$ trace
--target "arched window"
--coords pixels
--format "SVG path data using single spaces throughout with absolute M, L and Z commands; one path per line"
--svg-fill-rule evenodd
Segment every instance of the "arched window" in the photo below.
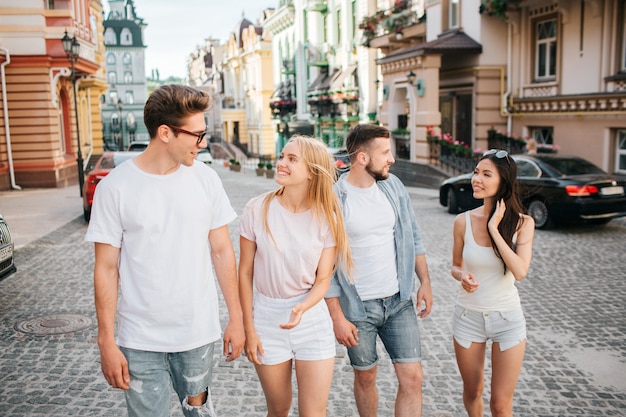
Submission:
M 108 73 L 108 78 L 109 84 L 114 85 L 117 83 L 117 79 L 116 72 L 112 71 Z
M 130 53 L 126 52 L 123 56 L 123 64 L 126 65 L 131 65 L 132 63 L 132 59 Z
M 116 63 L 116 59 L 115 54 L 111 53 L 109 53 L 108 52 L 106 61 L 107 65 L 115 65 Z
M 118 127 L 120 123 L 120 117 L 118 113 L 116 112 L 111 114 L 111 125 L 115 127 Z
M 134 131 L 136 128 L 136 119 L 133 113 L 131 112 L 129 112 L 126 118 L 128 129 Z
M 132 72 L 125 72 L 124 75 L 124 83 L 128 84 L 132 84 L 133 83 L 133 79 Z

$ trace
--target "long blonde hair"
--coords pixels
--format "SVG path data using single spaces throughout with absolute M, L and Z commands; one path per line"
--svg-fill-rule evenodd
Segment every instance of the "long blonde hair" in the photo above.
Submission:
M 308 190 L 308 199 L 311 205 L 312 214 L 321 222 L 324 218 L 328 224 L 337 248 L 334 271 L 339 265 L 349 276 L 353 266 L 352 262 L 348 239 L 338 199 L 333 190 L 333 185 L 336 180 L 336 173 L 332 159 L 325 144 L 316 138 L 300 135 L 293 135 L 287 143 L 294 143 L 298 145 L 303 159 L 309 170 L 311 178 Z M 283 194 L 285 187 L 281 186 L 276 190 L 267 194 L 263 202 L 263 220 L 266 232 L 271 236 L 268 224 L 268 217 L 269 205 L 274 198 Z

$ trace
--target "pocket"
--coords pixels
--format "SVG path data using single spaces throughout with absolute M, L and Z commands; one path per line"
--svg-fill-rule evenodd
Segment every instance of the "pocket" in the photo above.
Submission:
M 503 321 L 513 324 L 520 324 L 525 323 L 525 317 L 523 313 L 522 309 L 518 309 L 514 310 L 505 312 L 500 312 L 500 316 Z

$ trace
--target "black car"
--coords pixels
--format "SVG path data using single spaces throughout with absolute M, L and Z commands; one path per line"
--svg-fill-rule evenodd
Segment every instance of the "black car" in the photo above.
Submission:
M 553 154 L 540 154 L 536 155 L 511 155 L 518 165 L 518 173 L 522 202 L 534 219 L 537 228 L 550 228 L 557 223 L 572 222 L 588 222 L 598 224 L 604 224 L 617 217 L 626 216 L 626 176 L 614 175 L 609 174 L 585 159 L 573 156 L 564 156 Z M 440 187 L 439 194 L 440 204 L 448 207 L 448 212 L 456 213 L 477 207 L 482 204 L 481 200 L 474 199 L 471 184 L 472 172 L 445 180 Z
M 14 263 L 14 245 L 9 227 L 4 218 L 0 214 L 0 278 L 6 277 L 17 270 Z

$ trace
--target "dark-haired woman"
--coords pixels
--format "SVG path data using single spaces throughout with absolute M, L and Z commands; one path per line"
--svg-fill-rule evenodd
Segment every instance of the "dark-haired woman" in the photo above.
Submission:
M 492 340 L 492 371 L 490 408 L 493 417 L 511 416 L 514 392 L 522 365 L 526 341 L 526 324 L 515 282 L 524 279 L 530 266 L 534 233 L 534 220 L 523 212 L 517 188 L 517 165 L 505 150 L 490 150 L 484 154 L 477 164 L 471 181 L 474 198 L 484 200 L 484 204 L 476 209 L 460 214 L 455 218 L 453 233 L 454 240 L 451 275 L 461 283 L 452 324 L 455 353 L 458 366 L 463 382 L 463 402 L 470 417 L 483 416 L 484 364 L 487 340 Z

